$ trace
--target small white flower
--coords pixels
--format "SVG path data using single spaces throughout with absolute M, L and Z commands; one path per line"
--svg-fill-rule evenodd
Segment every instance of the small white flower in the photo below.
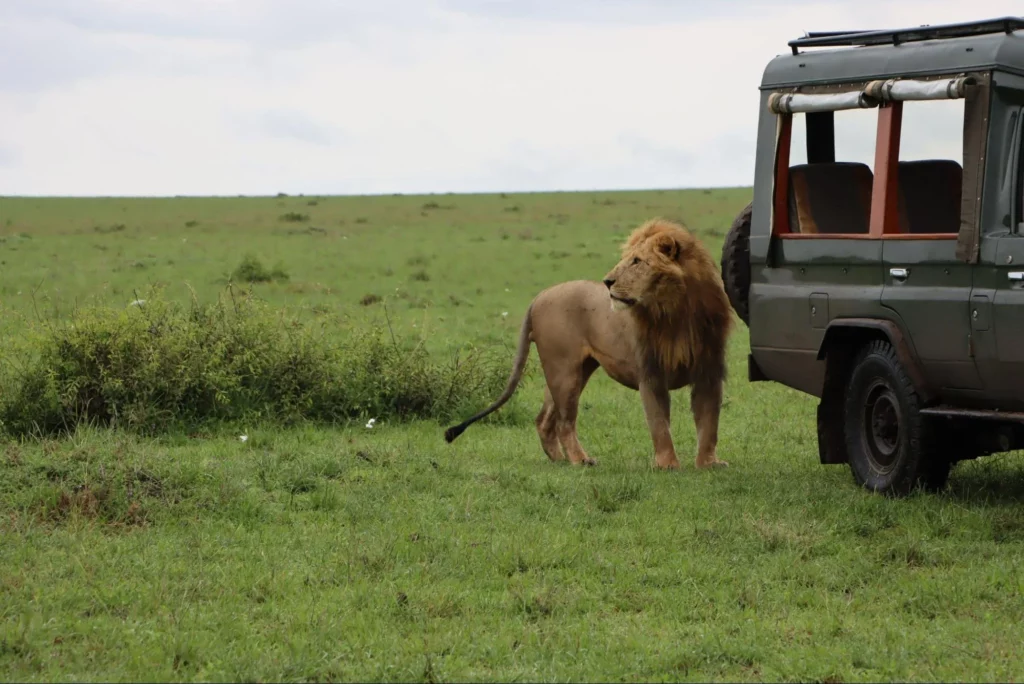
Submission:
M 244 443 L 245 442 L 248 440 L 248 435 L 247 435 L 244 434 L 239 436 L 240 441 Z
M 370 418 L 365 427 L 368 429 L 372 429 L 374 426 L 375 421 L 376 423 L 376 418 Z
M 506 311 L 501 314 L 503 318 L 506 318 L 508 316 L 508 312 Z
M 142 299 L 138 299 L 131 302 L 130 306 L 140 307 L 144 305 L 146 300 Z
M 508 292 L 510 291 L 509 288 L 504 288 L 506 289 L 503 291 Z

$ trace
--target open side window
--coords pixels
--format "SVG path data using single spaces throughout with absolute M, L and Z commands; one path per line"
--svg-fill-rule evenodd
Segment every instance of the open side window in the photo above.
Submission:
M 812 88 L 800 92 L 772 93 L 768 105 L 778 118 L 772 234 L 781 238 L 959 239 L 962 258 L 969 259 L 970 247 L 976 236 L 988 109 L 988 73 L 909 80 L 897 79 Z
M 775 197 L 775 234 L 782 235 L 836 237 L 868 234 L 874 177 L 875 113 L 866 105 L 851 109 L 787 112 L 778 114 L 779 136 L 777 154 Z M 842 100 L 834 97 L 830 102 L 842 104 Z

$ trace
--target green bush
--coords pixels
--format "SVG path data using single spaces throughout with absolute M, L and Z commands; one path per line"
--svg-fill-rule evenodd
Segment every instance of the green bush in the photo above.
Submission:
M 99 307 L 78 311 L 70 322 L 31 331 L 31 358 L 22 358 L 0 380 L 0 429 L 13 436 L 70 432 L 81 423 L 122 427 L 142 434 L 195 427 L 211 423 L 251 424 L 258 421 L 287 424 L 302 421 L 336 423 L 350 420 L 432 418 L 445 421 L 482 408 L 500 394 L 512 364 L 505 349 L 458 354 L 439 364 L 420 346 L 402 346 L 385 327 L 346 329 L 342 335 L 327 336 L 322 324 L 306 324 L 251 297 L 224 294 L 213 304 L 184 306 L 166 302 L 157 295 L 147 296 L 143 304 L 122 310 Z M 517 420 L 511 405 L 495 417 L 500 421 Z
M 269 270 L 256 256 L 247 253 L 239 265 L 231 274 L 231 280 L 238 282 L 244 282 L 253 283 L 258 282 L 289 281 L 289 275 L 280 264 Z

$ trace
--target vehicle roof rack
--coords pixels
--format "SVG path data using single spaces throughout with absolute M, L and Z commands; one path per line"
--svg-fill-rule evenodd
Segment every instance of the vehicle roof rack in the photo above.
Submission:
M 794 55 L 799 54 L 799 48 L 814 47 L 865 46 L 892 44 L 933 39 L 941 39 L 977 36 L 1000 33 L 1010 33 L 1024 28 L 1024 17 L 1003 17 L 977 21 L 885 30 L 808 32 L 803 37 L 792 40 L 788 43 Z

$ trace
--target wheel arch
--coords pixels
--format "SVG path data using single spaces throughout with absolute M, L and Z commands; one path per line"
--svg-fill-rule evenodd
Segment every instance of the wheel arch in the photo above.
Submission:
M 845 464 L 849 461 L 841 426 L 843 404 L 847 382 L 857 350 L 872 340 L 883 339 L 890 343 L 923 402 L 929 402 L 933 395 L 908 340 L 899 326 L 891 320 L 867 318 L 841 318 L 830 321 L 817 351 L 817 360 L 826 362 L 821 396 L 817 409 L 817 426 L 820 463 L 825 464 Z
M 839 318 L 829 322 L 817 352 L 817 360 L 829 362 L 830 351 L 834 359 L 836 350 L 842 350 L 845 355 L 851 355 L 863 344 L 872 339 L 884 339 L 892 345 L 900 362 L 904 367 L 923 401 L 928 402 L 933 398 L 933 391 L 927 382 L 925 376 L 909 341 L 898 324 L 892 320 L 868 318 Z

